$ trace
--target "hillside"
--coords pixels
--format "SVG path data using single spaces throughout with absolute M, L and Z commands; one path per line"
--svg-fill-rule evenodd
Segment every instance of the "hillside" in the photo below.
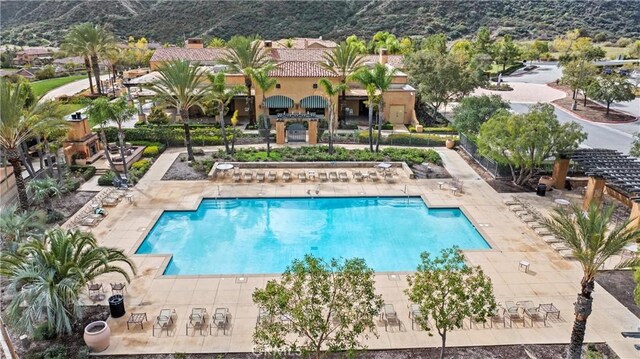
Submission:
M 422 1 L 273 1 L 269 2 L 220 1 L 111 0 L 105 1 L 0 1 L 0 42 L 25 45 L 56 44 L 70 25 L 86 21 L 92 21 L 108 25 L 120 38 L 145 36 L 150 40 L 162 42 L 178 42 L 186 36 L 215 36 L 227 38 L 233 35 L 259 33 L 263 38 L 310 37 L 322 36 L 338 40 L 353 33 L 367 37 L 380 30 L 389 31 L 401 36 L 431 34 L 444 31 L 452 38 L 472 35 L 480 26 L 487 25 L 499 35 L 509 33 L 520 39 L 549 38 L 574 28 L 583 28 L 590 34 L 605 31 L 614 39 L 621 37 L 640 37 L 640 7 L 636 1 L 570 1 L 509 0 L 495 1 L 446 1 L 442 0 Z

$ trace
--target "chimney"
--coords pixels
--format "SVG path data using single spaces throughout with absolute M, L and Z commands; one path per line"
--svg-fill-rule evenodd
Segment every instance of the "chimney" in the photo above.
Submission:
M 267 48 L 271 48 L 272 46 L 272 41 L 270 40 L 265 40 L 264 43 L 264 47 Z
M 381 48 L 380 50 L 379 59 L 379 63 L 384 65 L 387 64 L 388 60 L 388 53 L 386 48 Z
M 323 40 L 323 37 L 321 36 L 319 36 L 319 40 Z
M 308 46 L 308 40 L 306 37 L 304 40 L 304 48 L 306 49 Z
M 188 48 L 204 48 L 203 38 L 190 38 L 185 41 L 185 47 Z

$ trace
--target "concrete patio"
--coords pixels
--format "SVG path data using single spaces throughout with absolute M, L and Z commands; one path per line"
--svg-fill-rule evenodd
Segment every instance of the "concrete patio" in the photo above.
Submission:
M 127 314 L 121 318 L 108 320 L 112 334 L 110 347 L 101 354 L 202 353 L 252 352 L 252 335 L 259 309 L 252 302 L 251 293 L 276 276 L 242 274 L 231 276 L 162 276 L 162 270 L 168 262 L 168 256 L 134 254 L 138 246 L 163 211 L 171 209 L 195 209 L 203 197 L 218 197 L 218 183 L 209 180 L 197 181 L 161 181 L 162 176 L 184 149 L 174 148 L 164 153 L 134 189 L 134 203 L 122 202 L 92 231 L 102 245 L 121 248 L 132 257 L 138 268 L 138 273 L 124 294 Z M 535 343 L 568 343 L 573 321 L 573 303 L 579 288 L 581 271 L 576 262 L 563 259 L 508 209 L 503 203 L 505 196 L 497 193 L 477 175 L 457 153 L 443 148 L 438 149 L 450 174 L 464 181 L 464 193 L 455 196 L 446 189 L 439 189 L 438 180 L 413 180 L 401 175 L 396 183 L 378 182 L 330 182 L 321 184 L 319 196 L 348 196 L 411 195 L 424 197 L 430 206 L 460 206 L 493 248 L 489 250 L 464 252 L 469 262 L 482 267 L 485 273 L 491 277 L 498 302 L 530 300 L 536 303 L 552 303 L 561 311 L 560 319 L 551 318 L 545 327 L 542 322 L 515 323 L 511 329 L 498 322 L 489 328 L 465 322 L 465 328 L 448 334 L 447 344 L 451 346 L 469 346 Z M 403 291 L 407 287 L 406 273 L 378 273 L 376 277 L 376 287 L 386 302 L 394 305 L 403 326 L 385 331 L 383 322 L 378 323 L 378 338 L 372 337 L 364 342 L 371 349 L 438 347 L 441 341 L 437 335 L 430 337 L 425 332 L 411 329 L 407 299 Z M 637 340 L 623 338 L 619 332 L 637 330 L 639 320 L 601 287 L 596 286 L 593 313 L 589 319 L 586 342 L 607 342 L 621 358 L 637 358 L 638 353 L 633 346 Z M 296 178 L 291 182 L 222 184 L 220 197 L 271 197 L 308 196 L 307 191 L 315 192 L 319 182 L 300 183 Z M 185 327 L 193 307 L 204 307 L 210 315 L 219 307 L 229 308 L 231 316 L 226 336 L 221 330 L 203 335 L 192 330 L 186 336 Z M 171 331 L 152 336 L 152 324 L 162 308 L 176 309 L 177 319 Z M 128 330 L 126 323 L 130 313 L 145 312 L 149 320 L 142 328 L 135 326 Z M 123 281 L 119 276 L 106 276 L 99 281 L 105 284 Z M 521 260 L 530 261 L 530 270 L 526 273 L 517 267 Z M 552 198 L 540 198 L 536 205 L 552 207 Z M 85 298 L 87 304 L 95 302 Z

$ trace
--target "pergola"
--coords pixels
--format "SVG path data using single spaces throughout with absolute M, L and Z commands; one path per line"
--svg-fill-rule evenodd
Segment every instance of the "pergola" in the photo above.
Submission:
M 605 192 L 631 207 L 630 219 L 632 220 L 632 225 L 640 227 L 640 162 L 637 158 L 626 155 L 614 150 L 604 149 L 578 149 L 555 162 L 553 177 L 557 187 L 563 188 L 570 159 L 578 164 L 589 178 L 587 184 L 583 206 L 586 211 L 592 203 L 600 203 Z

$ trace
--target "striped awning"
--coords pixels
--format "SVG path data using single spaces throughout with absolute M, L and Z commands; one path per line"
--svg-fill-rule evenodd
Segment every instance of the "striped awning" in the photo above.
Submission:
M 292 108 L 294 105 L 294 101 L 290 98 L 286 96 L 279 95 L 276 95 L 266 98 L 266 104 L 267 108 Z
M 305 108 L 324 108 L 328 107 L 328 104 L 325 98 L 321 96 L 317 95 L 314 95 L 303 98 L 300 102 L 300 107 Z

